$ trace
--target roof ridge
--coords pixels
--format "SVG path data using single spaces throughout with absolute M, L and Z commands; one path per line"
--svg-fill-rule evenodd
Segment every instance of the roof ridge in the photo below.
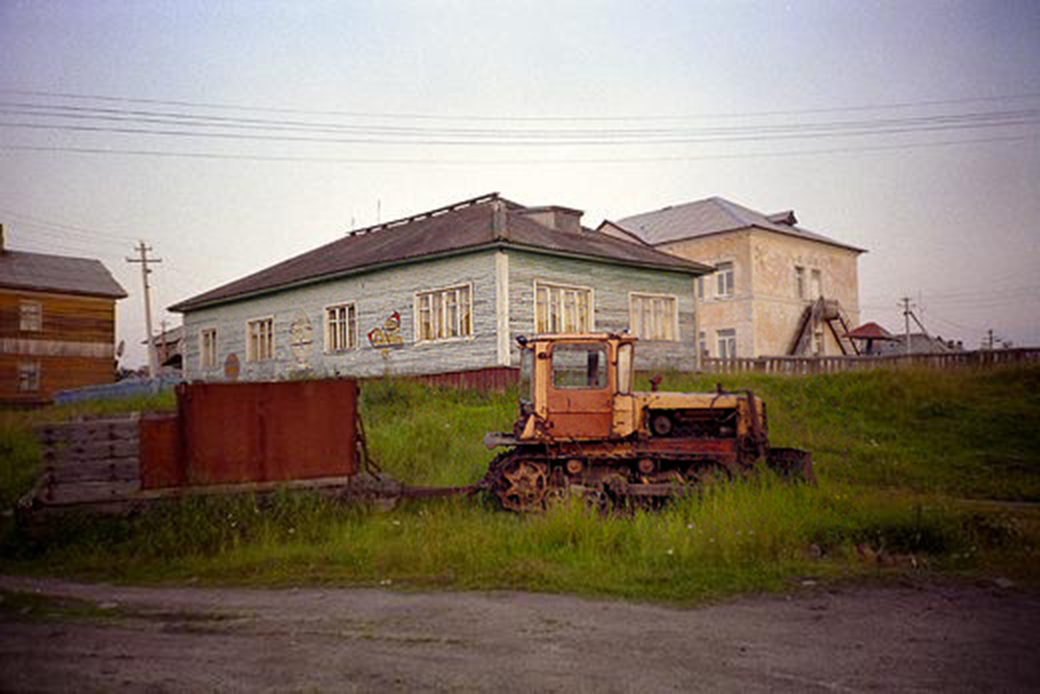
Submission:
M 501 199 L 498 191 L 486 194 L 447 205 L 413 215 L 381 223 L 360 229 L 347 232 L 346 237 L 360 236 L 430 218 L 468 207 Z

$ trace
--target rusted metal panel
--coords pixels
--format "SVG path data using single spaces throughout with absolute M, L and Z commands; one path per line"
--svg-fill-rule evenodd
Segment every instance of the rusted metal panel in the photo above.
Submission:
M 182 451 L 183 483 L 191 485 L 278 481 L 355 475 L 357 471 L 356 437 L 357 381 L 341 379 L 266 383 L 194 383 L 178 387 L 179 437 Z
M 185 467 L 181 459 L 179 429 L 177 415 L 149 415 L 142 418 L 139 423 L 140 449 L 140 473 L 142 489 L 156 489 L 182 486 L 185 482 Z

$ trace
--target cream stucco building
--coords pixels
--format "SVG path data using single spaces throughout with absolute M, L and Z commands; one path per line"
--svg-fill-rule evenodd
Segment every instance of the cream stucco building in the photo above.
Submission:
M 721 198 L 714 197 L 602 223 L 600 231 L 626 238 L 635 238 L 660 250 L 716 267 L 716 272 L 695 282 L 698 339 L 701 356 L 729 358 L 783 355 L 835 355 L 854 352 L 852 343 L 843 335 L 859 323 L 858 257 L 864 250 L 799 227 L 793 211 L 766 215 Z

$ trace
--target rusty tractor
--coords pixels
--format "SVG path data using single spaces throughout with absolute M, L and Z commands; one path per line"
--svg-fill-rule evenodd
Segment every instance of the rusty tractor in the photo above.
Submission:
M 697 393 L 633 391 L 635 338 L 627 334 L 541 334 L 531 339 L 520 337 L 521 367 L 519 415 L 511 433 L 489 433 L 484 439 L 488 448 L 509 447 L 492 461 L 481 485 L 496 497 L 503 508 L 518 512 L 538 512 L 559 501 L 576 495 L 602 510 L 623 505 L 652 505 L 713 483 L 748 475 L 764 463 L 785 478 L 813 481 L 811 455 L 804 451 L 769 446 L 765 403 L 750 391 Z

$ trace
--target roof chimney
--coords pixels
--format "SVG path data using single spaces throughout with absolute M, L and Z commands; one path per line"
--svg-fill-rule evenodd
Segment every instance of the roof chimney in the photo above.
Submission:
M 584 211 L 561 206 L 542 206 L 540 207 L 526 207 L 517 212 L 545 226 L 562 232 L 581 233 L 581 218 Z

